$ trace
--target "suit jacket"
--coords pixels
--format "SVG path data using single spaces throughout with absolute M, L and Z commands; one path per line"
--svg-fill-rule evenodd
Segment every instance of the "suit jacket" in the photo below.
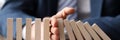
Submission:
M 98 24 L 103 31 L 113 40 L 120 40 L 119 36 L 120 38 L 120 28 L 119 30 L 120 26 L 120 20 L 119 22 L 120 18 L 120 7 L 119 3 L 120 5 L 120 0 L 91 0 L 91 11 L 90 18 L 88 18 L 82 21 L 85 21 L 83 22 L 87 21 L 92 25 L 94 23 Z
M 34 18 L 32 19 L 37 18 L 42 18 L 46 16 L 51 16 L 55 14 L 56 14 L 57 10 L 57 8 L 58 0 L 7 0 L 5 4 L 0 12 L 0 34 L 6 37 L 6 25 L 7 21 L 6 23 L 7 18 L 14 18 L 14 24 L 15 24 L 15 20 L 16 22 L 15 18 L 23 18 L 23 24 L 25 24 L 25 19 L 28 18 Z M 91 0 L 91 13 L 90 18 L 88 18 L 82 21 L 87 21 L 91 24 L 96 23 L 100 26 L 101 29 L 102 27 L 103 31 L 105 31 L 110 37 L 111 38 L 117 40 L 118 40 L 120 36 L 119 32 L 120 34 L 120 28 L 119 30 L 120 26 L 119 28 L 120 24 L 119 26 L 120 22 L 119 23 L 120 16 L 118 14 L 120 13 L 119 11 L 120 9 L 118 5 L 120 3 L 116 1 L 120 1 L 118 0 L 114 1 L 112 0 L 111 3 L 113 3 L 112 6 L 108 6 L 112 4 L 109 3 L 109 0 L 104 1 L 100 0 Z M 16 30 L 15 32 L 16 27 L 15 27 L 16 25 L 14 25 L 14 38 L 15 38 Z M 113 6 L 114 5 L 116 6 Z M 109 11 L 110 10 L 112 11 Z

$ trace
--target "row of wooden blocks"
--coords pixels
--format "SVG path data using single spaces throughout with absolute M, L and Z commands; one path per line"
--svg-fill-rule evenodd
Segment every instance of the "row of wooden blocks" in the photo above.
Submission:
M 66 37 L 64 32 L 65 30 L 66 29 L 68 37 L 69 40 L 111 40 L 99 27 L 99 26 L 95 24 L 94 23 L 91 27 L 88 22 L 82 23 L 84 22 L 79 21 L 75 22 L 74 20 L 69 21 L 67 20 L 58 19 L 58 27 L 59 31 L 60 35 L 59 33 L 60 37 L 60 40 L 66 40 Z M 49 40 L 50 36 L 49 34 L 50 24 L 50 19 L 49 18 L 45 18 L 41 21 L 42 20 L 40 18 L 36 18 L 35 21 L 35 40 Z M 5 39 L 9 40 L 13 40 L 13 18 L 8 18 L 7 21 L 7 38 Z M 16 40 L 22 40 L 22 18 L 17 18 L 16 21 Z M 34 40 L 32 39 L 31 38 L 31 29 L 32 23 L 31 25 L 32 19 L 30 18 L 26 18 L 26 39 L 24 40 Z M 41 23 L 42 21 L 43 22 L 43 26 L 41 28 Z

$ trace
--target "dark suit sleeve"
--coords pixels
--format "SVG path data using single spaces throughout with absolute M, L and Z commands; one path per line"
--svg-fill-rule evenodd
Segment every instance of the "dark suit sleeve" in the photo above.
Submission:
M 14 32 L 13 30 L 14 34 L 14 38 L 15 38 L 16 30 L 16 25 L 15 24 L 16 18 L 21 18 L 24 20 L 22 21 L 24 25 L 25 21 L 25 18 L 35 18 L 31 15 L 34 14 L 36 10 L 35 11 L 36 6 L 35 8 L 36 5 L 33 4 L 37 3 L 33 0 L 6 0 L 6 2 L 3 7 L 1 11 L 0 12 L 0 35 L 4 36 L 5 38 L 6 36 L 6 32 L 7 28 L 6 30 L 7 22 L 7 18 L 14 18 Z
M 107 17 L 95 18 L 90 18 L 83 20 L 84 22 L 87 21 L 92 25 L 93 23 L 97 23 L 95 24 L 99 25 L 100 28 L 113 40 L 120 40 L 119 36 L 120 38 L 120 14 L 119 16 L 113 17 Z

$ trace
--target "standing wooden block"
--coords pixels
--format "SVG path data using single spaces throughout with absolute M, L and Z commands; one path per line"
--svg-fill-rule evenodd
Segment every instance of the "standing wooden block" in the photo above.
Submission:
M 22 18 L 17 18 L 16 21 L 16 40 L 22 40 Z
M 41 40 L 41 19 L 40 18 L 36 18 L 35 21 L 35 40 Z
M 99 36 L 104 40 L 112 40 L 101 30 L 103 29 L 100 29 L 98 25 L 94 24 L 93 23 L 92 27 L 96 32 L 96 34 L 97 32 Z
M 93 39 L 94 40 L 102 40 L 100 38 L 97 34 L 92 28 L 88 22 L 86 22 L 85 21 L 84 26 L 89 33 Z
M 85 40 L 92 40 L 91 36 L 90 35 L 85 28 L 83 24 L 83 22 L 80 21 L 76 22 L 76 23 L 83 36 Z
M 67 33 L 70 40 L 75 40 L 75 37 L 73 33 L 72 29 L 70 25 L 70 22 L 68 20 L 64 20 L 64 24 L 66 28 Z
M 73 29 L 73 31 L 77 39 L 78 40 L 83 40 L 83 38 L 80 31 L 79 30 L 75 21 L 72 20 L 70 23 Z
M 7 21 L 7 40 L 13 40 L 13 18 L 8 18 Z
M 64 30 L 64 26 L 63 21 L 62 19 L 58 19 L 58 27 L 60 35 L 60 40 L 65 40 Z
M 49 40 L 50 37 L 49 33 L 50 23 L 50 19 L 48 18 L 44 18 L 43 21 L 43 26 L 41 26 L 41 40 Z
M 31 25 L 32 19 L 31 18 L 27 18 L 26 21 L 26 40 L 31 40 L 31 31 L 32 23 Z

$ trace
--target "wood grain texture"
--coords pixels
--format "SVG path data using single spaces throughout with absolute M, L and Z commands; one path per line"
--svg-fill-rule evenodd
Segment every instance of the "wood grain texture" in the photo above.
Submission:
M 60 37 L 60 40 L 65 40 L 64 28 L 63 20 L 62 19 L 58 19 L 58 27 L 59 31 L 60 35 L 59 33 Z
M 44 18 L 43 21 L 43 26 L 41 28 L 41 40 L 49 40 L 50 36 L 49 33 L 50 23 L 50 19 L 48 18 Z
M 81 32 L 81 33 L 83 36 L 85 40 L 92 40 L 91 36 L 90 35 L 85 28 L 83 24 L 83 22 L 79 21 L 77 22 L 76 23 L 78 27 Z
M 13 40 L 13 18 L 8 18 L 7 21 L 7 40 Z
M 16 21 L 16 40 L 22 40 L 22 18 L 17 18 Z
M 93 23 L 92 27 L 96 32 L 96 34 L 97 32 L 99 36 L 104 40 L 111 40 L 106 34 L 106 32 L 105 34 L 103 30 L 102 32 L 102 30 L 98 25 L 94 24 Z
M 92 28 L 88 22 L 86 22 L 85 21 L 84 26 L 89 33 L 93 39 L 94 40 L 103 40 L 101 39 L 100 38 L 97 34 Z
M 36 18 L 35 21 L 35 40 L 41 40 L 41 19 L 40 18 Z
M 68 20 L 64 20 L 64 24 L 66 28 L 67 33 L 69 38 L 69 40 L 75 40 L 75 36 L 74 36 L 72 28 L 69 21 Z
M 32 19 L 31 18 L 27 18 L 26 21 L 26 40 L 31 40 L 31 31 L 32 23 L 31 25 Z
M 83 40 L 83 38 L 80 31 L 79 30 L 75 21 L 71 20 L 73 21 L 70 21 L 70 25 L 71 25 L 74 33 L 77 39 L 78 40 Z

